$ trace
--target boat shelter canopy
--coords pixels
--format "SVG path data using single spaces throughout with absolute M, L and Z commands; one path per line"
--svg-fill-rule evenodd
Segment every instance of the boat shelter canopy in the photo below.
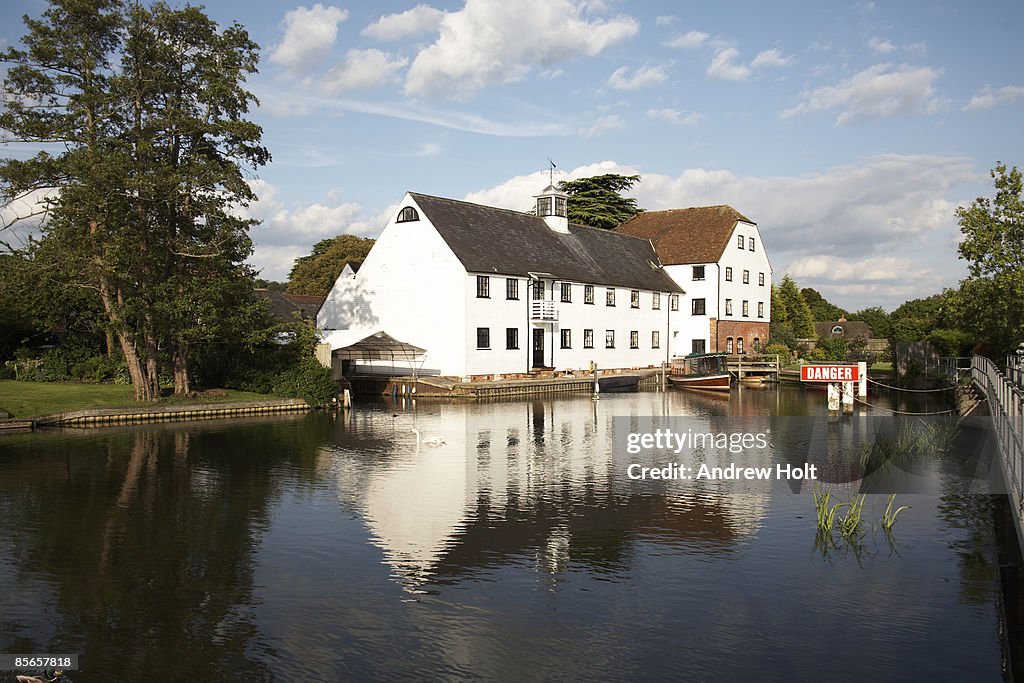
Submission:
M 323 342 L 331 345 L 331 357 L 345 360 L 398 360 L 411 362 L 421 360 L 426 350 L 409 343 L 400 341 L 383 331 L 370 332 L 366 330 L 335 330 L 324 334 Z

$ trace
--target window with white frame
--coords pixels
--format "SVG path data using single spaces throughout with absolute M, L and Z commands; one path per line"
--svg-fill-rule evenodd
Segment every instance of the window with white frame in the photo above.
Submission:
M 651 342 L 651 348 L 656 349 L 660 348 L 660 331 L 652 331 Z
M 744 249 L 745 239 L 744 241 L 744 236 L 740 235 L 737 235 L 737 243 L 738 249 L 742 250 Z
M 560 335 L 561 340 L 561 344 L 560 348 L 565 349 L 571 349 L 571 329 L 562 329 Z
M 730 282 L 733 280 L 733 271 L 732 267 L 726 267 L 725 270 L 725 281 Z
M 764 302 L 758 302 L 758 310 L 757 317 L 760 318 L 764 318 Z
M 659 292 L 652 292 L 652 310 L 660 310 L 660 301 L 661 301 Z
M 477 275 L 476 280 L 477 298 L 490 298 L 489 289 L 489 276 L 481 276 Z
M 519 348 L 519 341 L 518 328 L 506 328 L 506 348 L 510 350 Z
M 606 330 L 605 349 L 615 349 L 615 330 Z
M 742 300 L 742 317 L 749 317 L 749 304 L 748 300 Z
M 486 327 L 477 327 L 477 349 L 482 350 L 490 349 L 490 330 Z
M 764 286 L 765 284 L 765 275 L 763 272 L 759 273 L 759 286 Z
M 639 349 L 639 331 L 630 331 L 630 349 Z
M 640 292 L 637 290 L 631 290 L 630 299 L 632 308 L 640 308 Z
M 561 285 L 561 302 L 571 303 L 571 293 L 572 287 L 571 283 L 563 282 Z
M 755 251 L 755 238 L 753 237 L 749 237 L 748 244 L 748 248 L 751 252 Z
M 732 303 L 732 299 L 727 298 L 725 301 L 725 315 L 732 315 L 733 311 Z
M 696 298 L 692 300 L 692 315 L 705 315 L 705 298 Z
M 506 296 L 507 300 L 519 300 L 519 289 L 518 285 L 519 283 L 518 279 L 512 278 L 508 278 L 506 281 Z
M 742 275 L 742 283 L 745 284 L 749 284 L 750 276 L 749 270 L 743 270 Z
M 697 281 L 703 281 L 705 278 L 705 266 L 702 265 L 698 266 L 692 266 L 692 280 Z
M 396 222 L 408 222 L 420 220 L 418 213 L 414 207 L 404 207 L 399 213 L 398 217 Z
M 593 329 L 584 329 L 583 334 L 583 347 L 586 349 L 594 349 L 594 338 Z
M 726 342 L 726 354 L 733 354 L 733 337 L 727 337 Z
M 611 307 L 615 306 L 615 288 L 606 288 L 606 306 Z
M 670 294 L 670 311 L 679 311 L 679 296 L 676 294 Z
M 584 285 L 584 304 L 594 304 L 594 285 Z

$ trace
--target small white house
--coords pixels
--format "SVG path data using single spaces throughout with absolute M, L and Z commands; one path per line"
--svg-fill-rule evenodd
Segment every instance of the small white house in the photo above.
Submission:
M 616 228 L 618 232 L 651 240 L 666 271 L 686 292 L 682 307 L 687 319 L 670 347 L 673 356 L 699 352 L 749 353 L 758 351 L 770 334 L 772 268 L 756 224 L 730 206 L 714 206 L 643 212 Z
M 330 341 L 332 331 L 384 332 L 394 339 L 427 350 L 417 373 L 457 377 L 518 375 L 541 369 L 561 371 L 587 369 L 592 361 L 604 370 L 658 366 L 670 357 L 669 341 L 683 323 L 679 301 L 685 292 L 663 267 L 650 240 L 619 232 L 568 224 L 566 195 L 549 185 L 536 198 L 536 215 L 408 192 L 357 272 L 339 277 L 318 314 L 316 323 Z M 399 361 L 382 366 L 379 361 L 359 368 L 407 374 L 410 364 Z

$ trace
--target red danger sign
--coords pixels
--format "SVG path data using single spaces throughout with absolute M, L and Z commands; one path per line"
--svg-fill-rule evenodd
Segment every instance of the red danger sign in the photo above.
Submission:
M 859 380 L 858 366 L 850 365 L 803 365 L 801 368 L 801 380 L 807 382 L 850 382 Z

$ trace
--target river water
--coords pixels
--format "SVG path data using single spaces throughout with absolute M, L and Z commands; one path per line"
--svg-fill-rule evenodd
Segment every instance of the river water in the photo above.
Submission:
M 993 497 L 953 491 L 942 476 L 925 477 L 925 489 L 898 496 L 904 510 L 890 535 L 875 527 L 885 496 L 869 496 L 864 510 L 873 525 L 855 539 L 823 544 L 817 536 L 811 486 L 781 482 L 741 492 L 729 487 L 629 481 L 614 443 L 615 417 L 673 415 L 698 419 L 823 414 L 824 395 L 786 387 L 735 391 L 729 399 L 672 391 L 490 403 L 404 402 L 360 405 L 346 416 L 311 415 L 23 434 L 0 438 L 0 653 L 65 653 L 81 655 L 74 681 L 621 680 L 652 679 L 727 680 L 997 680 L 1007 663 Z

